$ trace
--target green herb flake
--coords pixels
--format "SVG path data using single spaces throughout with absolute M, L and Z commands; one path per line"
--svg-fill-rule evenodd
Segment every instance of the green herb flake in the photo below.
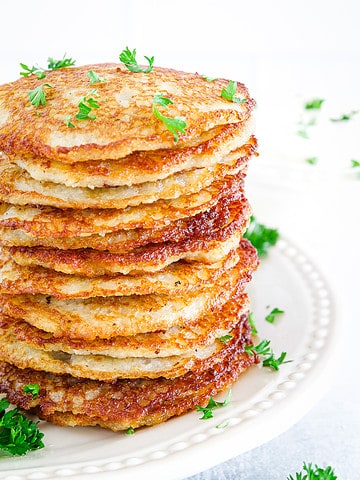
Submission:
M 276 359 L 273 352 L 268 356 L 268 357 L 264 359 L 262 365 L 265 367 L 269 367 L 274 370 L 279 370 L 279 366 L 282 364 L 293 362 L 290 360 L 284 361 L 287 354 L 286 352 L 282 352 L 280 356 Z
M 229 421 L 227 420 L 225 420 L 225 421 L 217 425 L 216 426 L 217 430 L 218 429 L 226 428 L 229 425 Z
M 33 74 L 37 76 L 38 79 L 42 79 L 46 77 L 46 75 L 41 67 L 35 66 L 30 67 L 23 63 L 19 63 L 22 69 L 22 71 L 20 71 L 20 76 L 27 77 Z
M 38 396 L 40 392 L 40 388 L 39 384 L 28 384 L 23 387 L 23 391 L 27 394 L 31 394 L 33 397 L 37 397 Z
M 100 106 L 96 99 L 95 99 L 90 95 L 97 95 L 97 90 L 93 90 L 88 96 L 83 97 L 80 101 L 78 105 L 78 112 L 76 115 L 75 119 L 80 121 L 89 119 L 91 120 L 95 120 L 97 116 L 93 115 L 90 115 L 93 109 L 97 109 L 101 107 Z
M 252 336 L 256 336 L 258 333 L 258 331 L 255 325 L 254 316 L 253 312 L 250 312 L 249 316 L 248 317 L 248 321 L 251 328 L 251 334 Z
M 173 104 L 172 100 L 159 94 L 155 94 L 152 105 L 152 108 L 154 116 L 163 122 L 167 129 L 172 133 L 174 137 L 174 141 L 177 142 L 178 140 L 178 132 L 185 133 L 186 125 L 185 119 L 182 117 L 176 116 L 172 118 L 164 116 L 160 113 L 156 106 L 158 105 L 167 108 L 169 104 Z
M 37 424 L 29 419 L 16 408 L 9 409 L 10 403 L 4 398 L 0 400 L 0 449 L 12 455 L 24 455 L 29 451 L 40 449 L 44 447 L 42 440 L 44 434 L 39 431 Z
M 226 407 L 224 406 L 230 405 L 229 404 L 231 400 L 231 389 L 223 402 L 218 402 L 214 400 L 212 396 L 211 395 L 208 403 L 206 407 L 196 406 L 196 410 L 202 413 L 204 415 L 199 419 L 204 420 L 212 418 L 213 418 L 213 410 L 219 408 Z
M 264 367 L 268 367 L 274 370 L 279 370 L 280 365 L 285 363 L 289 363 L 293 360 L 284 361 L 287 354 L 286 352 L 282 352 L 280 356 L 276 359 L 272 350 L 269 345 L 270 345 L 270 340 L 264 339 L 256 346 L 252 345 L 246 345 L 244 349 L 245 352 L 250 355 L 258 355 L 264 357 L 262 364 Z
M 360 161 L 352 159 L 351 162 L 351 166 L 352 168 L 356 168 L 360 167 Z
M 133 435 L 135 433 L 135 429 L 133 427 L 129 427 L 129 428 L 125 430 L 125 434 L 128 435 Z
M 45 105 L 46 103 L 46 94 L 44 90 L 44 87 L 51 88 L 53 87 L 51 85 L 46 83 L 46 84 L 41 85 L 32 90 L 28 92 L 28 96 L 31 104 L 35 106 L 37 109 L 41 105 Z
M 256 218 L 253 216 L 251 216 L 249 225 L 244 235 L 244 237 L 248 239 L 257 250 L 259 256 L 264 257 L 268 252 L 269 248 L 273 246 L 277 243 L 279 236 L 278 230 L 271 228 L 269 228 L 262 224 L 257 222 Z
M 307 161 L 305 162 L 311 165 L 313 165 L 317 164 L 318 160 L 318 158 L 316 157 L 311 157 L 309 158 L 308 158 L 304 161 Z
M 350 113 L 341 115 L 341 116 L 335 118 L 331 118 L 329 119 L 333 122 L 337 122 L 348 121 L 352 119 L 355 115 L 359 113 L 359 110 L 352 110 Z
M 333 467 L 329 466 L 325 467 L 326 468 L 321 468 L 316 465 L 313 467 L 311 463 L 305 464 L 304 462 L 303 467 L 303 471 L 297 472 L 295 478 L 291 475 L 287 477 L 287 480 L 337 480 L 337 476 L 335 474 Z
M 212 77 L 204 75 L 202 75 L 202 78 L 208 82 L 214 82 L 214 81 L 218 79 L 216 77 Z
M 247 102 L 247 99 L 245 98 L 236 97 L 237 83 L 237 82 L 230 80 L 226 88 L 222 89 L 221 93 L 221 97 L 232 102 L 240 104 Z
M 103 83 L 107 81 L 103 78 L 98 76 L 98 75 L 95 71 L 91 70 L 87 73 L 88 78 L 89 76 L 90 84 L 92 85 L 96 83 Z
M 66 52 L 61 60 L 57 60 L 50 57 L 48 59 L 48 70 L 55 70 L 72 66 L 74 66 L 76 61 L 71 58 L 66 58 Z
M 228 334 L 226 335 L 222 335 L 224 336 L 219 337 L 219 341 L 225 344 L 230 340 L 234 337 L 233 336 Z
M 73 116 L 70 115 L 66 116 L 65 121 L 66 126 L 70 128 L 76 128 L 76 127 L 71 121 L 72 117 Z
M 251 355 L 256 355 L 254 354 L 261 355 L 270 355 L 271 353 L 271 348 L 269 347 L 270 343 L 270 340 L 264 339 L 257 345 L 246 345 L 244 349 L 245 352 Z
M 146 56 L 144 57 L 147 61 L 149 65 L 145 68 L 141 67 L 137 62 L 136 57 L 136 49 L 131 50 L 127 47 L 120 53 L 119 57 L 120 61 L 125 65 L 127 69 L 134 73 L 149 73 L 153 70 L 154 57 L 150 58 Z
M 319 110 L 325 100 L 323 99 L 316 98 L 312 100 L 305 103 L 304 108 L 307 110 Z
M 285 313 L 284 310 L 279 309 L 279 308 L 276 307 L 271 310 L 271 311 L 265 318 L 266 321 L 273 324 L 278 316 L 283 314 Z

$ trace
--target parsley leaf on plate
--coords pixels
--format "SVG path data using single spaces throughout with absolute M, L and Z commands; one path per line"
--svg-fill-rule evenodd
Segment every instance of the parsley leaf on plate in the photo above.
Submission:
M 244 237 L 248 239 L 257 250 L 259 256 L 264 257 L 267 253 L 269 248 L 277 243 L 279 236 L 278 230 L 271 228 L 269 228 L 262 224 L 257 222 L 255 217 L 253 215 L 250 219 L 250 223 L 244 235 Z
M 4 398 L 0 400 L 0 449 L 12 455 L 23 455 L 30 451 L 40 449 L 44 447 L 42 440 L 44 434 L 38 430 L 37 424 L 29 419 L 16 408 L 9 409 L 10 403 Z
M 307 110 L 312 109 L 320 109 L 322 105 L 325 100 L 324 99 L 316 98 L 312 100 L 307 102 L 306 101 L 304 108 Z
M 219 408 L 225 407 L 226 406 L 230 403 L 231 397 L 231 389 L 223 402 L 218 402 L 214 400 L 212 396 L 211 395 L 208 403 L 205 407 L 197 406 L 196 405 L 196 410 L 202 413 L 204 415 L 199 419 L 204 420 L 212 418 L 213 418 L 213 410 Z
M 280 308 L 274 307 L 271 312 L 265 317 L 265 320 L 270 323 L 274 323 L 278 315 L 281 315 L 285 313 L 284 310 L 278 309 Z

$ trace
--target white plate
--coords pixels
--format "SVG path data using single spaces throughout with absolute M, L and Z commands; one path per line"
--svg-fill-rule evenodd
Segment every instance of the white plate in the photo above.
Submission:
M 334 299 L 319 271 L 308 258 L 288 241 L 281 239 L 262 263 L 249 289 L 252 300 L 252 306 L 260 338 L 268 338 L 276 355 L 285 350 L 292 362 L 281 366 L 279 373 L 259 366 L 250 368 L 232 388 L 232 400 L 229 406 L 215 411 L 213 420 L 200 420 L 199 412 L 193 412 L 155 427 L 139 430 L 131 436 L 95 428 L 59 428 L 43 422 L 40 426 L 45 435 L 46 448 L 29 454 L 24 457 L 0 458 L 0 478 L 5 480 L 80 479 L 108 480 L 112 479 L 133 480 L 148 478 L 172 480 L 184 478 L 253 448 L 268 441 L 287 429 L 300 419 L 318 399 L 331 380 L 336 358 L 339 339 L 338 323 L 335 316 Z M 273 325 L 263 319 L 274 306 L 286 311 Z M 226 421 L 227 427 L 216 428 Z

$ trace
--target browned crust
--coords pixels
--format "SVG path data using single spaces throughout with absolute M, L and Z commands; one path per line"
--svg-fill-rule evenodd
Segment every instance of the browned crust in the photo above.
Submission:
M 125 209 L 86 209 L 82 210 L 35 206 L 35 213 L 30 220 L 7 216 L 0 220 L 0 226 L 13 229 L 18 229 L 39 237 L 66 237 L 107 233 L 122 230 L 129 230 L 139 228 L 161 228 L 175 221 L 193 216 L 199 213 L 207 211 L 216 205 L 219 200 L 226 197 L 230 199 L 235 195 L 238 199 L 238 192 L 243 190 L 244 174 L 241 172 L 235 175 L 226 177 L 221 181 L 214 182 L 209 188 L 203 190 L 200 195 L 202 200 L 198 201 L 198 194 L 182 196 L 175 200 L 160 200 L 149 205 L 145 204 L 138 207 L 129 207 Z M 0 204 L 2 213 L 10 209 L 12 205 Z M 21 207 L 22 212 L 27 207 Z
M 32 236 L 21 231 L 13 231 L 6 227 L 0 227 L 0 245 L 9 246 L 24 246 L 33 247 L 38 246 L 51 247 L 66 250 L 88 248 L 120 254 L 130 250 L 150 244 L 166 242 L 180 242 L 186 239 L 203 240 L 226 240 L 233 230 L 245 228 L 247 220 L 251 214 L 251 206 L 240 189 L 231 197 L 223 197 L 209 210 L 190 217 L 178 220 L 165 227 L 156 229 L 142 229 L 124 230 L 103 235 L 92 235 L 84 237 L 40 237 Z
M 171 98 L 174 103 L 166 110 L 169 117 L 179 116 L 186 117 L 187 128 L 176 146 L 180 147 L 195 142 L 202 133 L 218 125 L 245 121 L 250 115 L 255 103 L 250 97 L 246 87 L 239 82 L 237 86 L 237 95 L 248 100 L 244 104 L 238 104 L 221 99 L 221 90 L 227 86 L 228 80 L 218 79 L 214 82 L 207 82 L 198 74 L 190 74 L 169 69 L 155 68 L 151 74 L 134 74 L 120 64 L 90 65 L 47 72 L 46 80 L 38 80 L 35 74 L 0 87 L 0 105 L 10 116 L 0 128 L 0 150 L 10 154 L 29 154 L 69 162 L 121 158 L 137 150 L 155 150 L 161 148 L 174 148 L 173 136 L 160 121 L 154 117 L 151 106 L 155 93 L 161 93 Z M 100 108 L 96 112 L 96 121 L 79 121 L 76 129 L 68 128 L 65 124 L 65 115 L 76 115 L 78 101 L 92 90 L 86 73 L 91 69 L 95 70 L 101 76 L 106 77 L 108 81 L 98 86 Z M 44 83 L 49 83 L 53 88 L 47 89 L 47 104 L 37 111 L 29 102 L 28 92 Z M 135 98 L 125 107 L 115 100 L 115 94 L 125 87 L 134 90 Z M 166 92 L 166 82 L 171 82 L 177 94 Z M 51 138 L 56 132 L 56 139 Z
M 74 378 L 68 375 L 53 375 L 28 369 L 22 370 L 4 362 L 0 364 L 0 392 L 5 393 L 10 401 L 25 409 L 32 409 L 42 418 L 60 425 L 98 425 L 115 431 L 160 423 L 171 417 L 183 414 L 199 405 L 206 405 L 210 397 L 215 395 L 233 383 L 244 370 L 258 361 L 258 357 L 244 353 L 244 346 L 251 343 L 250 330 L 245 314 L 237 326 L 238 335 L 233 337 L 216 356 L 211 366 L 207 366 L 174 379 L 161 378 L 153 380 L 140 379 L 130 380 L 118 380 L 112 383 Z M 22 392 L 25 384 L 38 383 L 40 387 L 40 395 L 35 398 Z
M 248 310 L 249 304 L 247 295 L 242 293 L 243 281 L 239 280 L 237 285 L 229 285 L 232 290 L 230 298 L 224 305 L 220 304 L 214 309 L 190 324 L 178 326 L 176 334 L 172 334 L 163 330 L 157 330 L 142 334 L 126 336 L 113 336 L 109 338 L 96 338 L 92 340 L 73 338 L 67 336 L 59 337 L 39 329 L 21 320 L 9 317 L 0 313 L 0 329 L 11 331 L 17 340 L 38 349 L 49 351 L 61 351 L 72 354 L 75 350 L 78 354 L 86 354 L 86 351 L 99 354 L 110 349 L 115 352 L 116 350 L 130 352 L 135 356 L 137 351 L 147 350 L 147 358 L 169 356 L 168 349 L 176 349 L 178 355 L 209 345 L 215 341 L 217 335 L 219 338 L 222 334 L 215 332 L 222 331 L 229 332 L 239 320 L 241 314 Z

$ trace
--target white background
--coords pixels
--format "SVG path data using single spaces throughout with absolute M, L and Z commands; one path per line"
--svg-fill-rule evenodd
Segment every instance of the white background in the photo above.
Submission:
M 145 0 L 129 1 L 93 0 L 31 1 L 8 0 L 1 3 L 0 52 L 0 82 L 17 79 L 19 71 L 18 63 L 46 65 L 47 56 L 60 57 L 66 52 L 80 64 L 105 61 L 117 61 L 120 51 L 126 46 L 137 49 L 139 58 L 155 55 L 156 64 L 245 82 L 257 101 L 259 157 L 253 161 L 249 174 L 248 189 L 257 219 L 280 229 L 311 257 L 329 280 L 338 303 L 338 320 L 344 324 L 343 354 L 339 358 L 339 373 L 333 375 L 331 385 L 321 401 L 301 422 L 272 442 L 195 477 L 199 479 L 280 480 L 300 469 L 303 461 L 333 465 L 340 479 L 354 480 L 360 477 L 360 433 L 358 355 L 359 321 L 360 213 L 360 179 L 350 160 L 360 160 L 360 113 L 348 122 L 330 122 L 331 118 L 360 109 L 360 67 L 359 2 L 355 0 L 331 1 L 245 1 Z M 316 115 L 316 125 L 309 129 L 310 139 L 306 140 L 297 136 L 298 122 L 313 117 L 303 109 L 304 102 L 316 97 L 325 99 L 322 109 Z M 315 156 L 319 159 L 316 165 L 308 165 L 304 159 Z

